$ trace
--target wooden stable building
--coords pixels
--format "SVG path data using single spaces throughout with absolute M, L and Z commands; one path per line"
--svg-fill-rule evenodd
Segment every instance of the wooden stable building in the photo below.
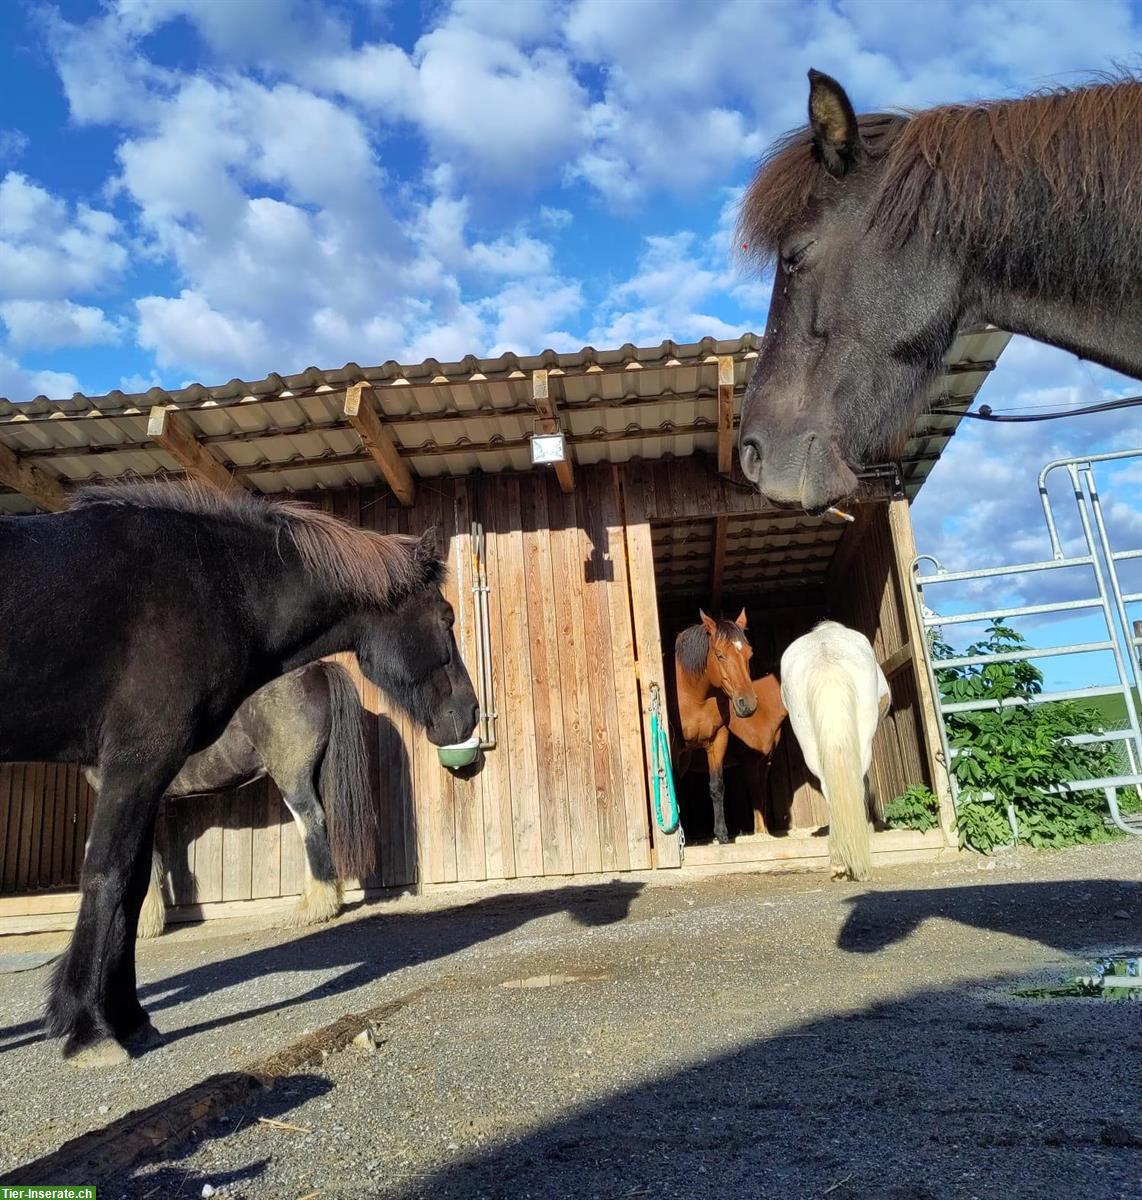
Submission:
M 826 866 L 825 806 L 787 732 L 769 774 L 769 833 L 746 829 L 726 847 L 700 841 L 701 791 L 686 789 L 684 850 L 653 821 L 647 761 L 651 686 L 669 687 L 674 634 L 705 608 L 734 614 L 746 606 L 758 666 L 776 661 L 789 641 L 828 614 L 868 634 L 892 686 L 895 707 L 877 735 L 871 787 L 885 802 L 913 783 L 928 783 L 950 805 L 905 576 L 914 552 L 908 506 L 958 425 L 959 415 L 920 415 L 901 461 L 867 475 L 852 523 L 770 510 L 735 472 L 734 441 L 742 394 L 762 342 L 751 333 L 731 341 L 520 357 L 318 371 L 225 385 L 0 406 L 0 511 L 12 514 L 65 507 L 69 490 L 86 482 L 185 474 L 219 487 L 299 493 L 353 522 L 381 531 L 441 531 L 461 648 L 484 705 L 482 769 L 464 778 L 440 767 L 433 748 L 362 679 L 362 699 L 375 716 L 373 744 L 382 834 L 376 875 L 361 885 L 382 889 L 472 881 L 749 864 L 752 869 Z M 160 826 L 176 917 L 211 916 L 280 905 L 302 888 L 301 841 L 271 785 L 259 783 L 217 798 L 169 803 Z M 0 765 L 0 932 L 67 925 L 71 918 L 93 796 L 73 766 Z M 1008 339 L 988 328 L 960 336 L 931 395 L 944 410 L 966 411 Z M 938 855 L 951 845 L 946 825 L 927 834 L 897 831 L 874 834 L 874 863 Z M 566 457 L 554 466 L 531 466 L 531 435 L 562 430 Z

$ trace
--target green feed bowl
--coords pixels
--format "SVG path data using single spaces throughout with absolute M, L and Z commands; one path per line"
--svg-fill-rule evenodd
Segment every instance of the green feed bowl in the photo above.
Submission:
M 474 734 L 465 741 L 458 743 L 437 747 L 437 753 L 440 763 L 444 766 L 452 769 L 465 767 L 473 763 L 478 755 L 480 748 L 479 734 Z

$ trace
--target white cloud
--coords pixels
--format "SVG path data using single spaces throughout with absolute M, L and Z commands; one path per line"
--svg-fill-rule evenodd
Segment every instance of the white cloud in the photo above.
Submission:
M 573 214 L 567 209 L 543 205 L 539 209 L 539 220 L 546 228 L 555 231 L 568 227 L 574 220 Z
M 515 283 L 505 288 L 488 303 L 495 320 L 494 341 L 488 353 L 493 356 L 509 351 L 521 354 L 532 354 L 548 348 L 567 353 L 581 348 L 582 340 L 557 326 L 580 311 L 584 302 L 578 284 L 557 284 L 538 291 L 531 286 Z
M 333 51 L 347 46 L 349 35 L 347 24 L 337 11 L 318 0 L 238 0 L 234 2 L 204 2 L 200 0 L 117 0 L 113 9 L 122 27 L 136 37 L 144 36 L 177 17 L 185 18 L 198 32 L 216 60 L 245 66 L 254 63 L 279 69 L 303 70 L 314 54 Z
M 111 214 L 82 204 L 71 206 L 19 173 L 10 171 L 0 183 L 0 298 L 52 298 L 99 289 L 118 275 L 126 265 L 127 257 L 118 223 Z
M 259 322 L 228 315 L 213 308 L 201 294 L 185 289 L 177 298 L 154 296 L 143 297 L 136 302 L 139 316 L 138 337 L 140 344 L 154 351 L 160 366 L 172 366 L 187 363 L 204 366 L 211 377 L 219 377 L 243 370 L 252 375 L 265 374 L 268 349 L 266 333 Z
M 144 120 L 156 94 L 168 85 L 171 75 L 134 51 L 138 32 L 112 8 L 98 18 L 80 26 L 69 23 L 54 10 L 48 10 L 44 19 L 51 49 L 64 90 L 72 120 L 81 125 L 101 124 L 121 120 L 128 124 Z
M 692 232 L 684 231 L 673 235 L 648 237 L 635 275 L 611 288 L 610 296 L 589 336 L 590 343 L 597 346 L 627 343 L 654 344 L 669 338 L 678 341 L 698 340 L 705 336 L 730 339 L 744 331 L 703 309 L 722 296 L 729 278 L 727 270 L 711 263 L 708 251 Z
M 14 161 L 21 157 L 30 142 L 25 133 L 17 129 L 0 129 L 0 162 L 7 162 Z
M 146 375 L 137 373 L 120 377 L 118 388 L 126 394 L 135 394 L 144 393 L 155 387 L 163 387 L 163 381 L 157 372 L 152 372 Z
M 56 398 L 69 397 L 80 390 L 77 378 L 69 373 L 50 370 L 27 369 L 5 354 L 0 353 L 0 395 L 14 402 L 28 401 L 40 395 Z
M 469 262 L 471 270 L 495 276 L 523 276 L 547 274 L 551 269 L 551 249 L 549 245 L 534 238 L 525 235 L 514 238 L 502 237 L 491 243 L 477 242 L 471 247 Z
M 458 8 L 418 40 L 411 54 L 391 44 L 369 44 L 314 65 L 314 85 L 331 90 L 391 120 L 409 121 L 422 132 L 438 161 L 452 162 L 468 178 L 499 186 L 540 187 L 585 145 L 587 95 L 565 54 L 550 46 L 522 47 L 516 42 L 530 26 L 518 27 L 487 11 L 497 6 L 481 4 Z
M 9 345 L 16 349 L 72 347 L 114 343 L 120 340 L 124 331 L 121 323 L 109 320 L 100 307 L 80 305 L 68 300 L 11 300 L 0 304 L 0 318 L 7 327 Z

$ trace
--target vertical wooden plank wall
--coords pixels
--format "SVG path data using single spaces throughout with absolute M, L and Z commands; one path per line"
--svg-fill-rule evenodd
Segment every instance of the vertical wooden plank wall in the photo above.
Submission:
M 9 764 L 0 764 L 0 895 L 76 886 L 95 798 L 78 767 L 66 764 Z

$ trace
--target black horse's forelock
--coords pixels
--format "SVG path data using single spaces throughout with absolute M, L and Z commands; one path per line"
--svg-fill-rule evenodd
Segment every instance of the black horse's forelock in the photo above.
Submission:
M 1075 87 L 1051 89 L 1016 99 L 945 105 L 910 113 L 875 113 L 858 117 L 862 146 L 856 167 L 840 181 L 832 177 L 819 157 L 809 128 L 794 130 L 773 145 L 741 200 L 738 238 L 748 256 L 764 268 L 779 253 L 784 239 L 811 220 L 815 211 L 849 192 L 851 181 L 871 172 L 867 224 L 892 248 L 916 237 L 947 254 L 965 256 L 984 277 L 1036 294 L 1073 292 L 1075 279 L 1084 281 L 1084 296 L 1068 296 L 1073 302 L 1104 303 L 1134 289 L 1142 269 L 1142 81 L 1130 73 Z
M 699 623 L 682 631 L 676 638 L 675 651 L 676 663 L 689 679 L 699 678 L 706 671 L 710 642 L 710 635 L 704 624 Z M 727 619 L 719 619 L 716 623 L 715 637 L 719 640 L 745 640 L 748 644 L 748 638 L 744 630 L 734 622 Z
M 73 510 L 104 506 L 173 512 L 231 522 L 272 535 L 277 546 L 283 535 L 289 539 L 308 573 L 337 593 L 362 604 L 388 605 L 427 587 L 441 587 L 447 575 L 447 567 L 438 557 L 423 552 L 418 537 L 400 534 L 386 535 L 352 526 L 329 513 L 291 499 L 270 498 L 243 491 L 224 492 L 191 482 L 145 482 L 88 486 L 77 491 L 69 507 Z

